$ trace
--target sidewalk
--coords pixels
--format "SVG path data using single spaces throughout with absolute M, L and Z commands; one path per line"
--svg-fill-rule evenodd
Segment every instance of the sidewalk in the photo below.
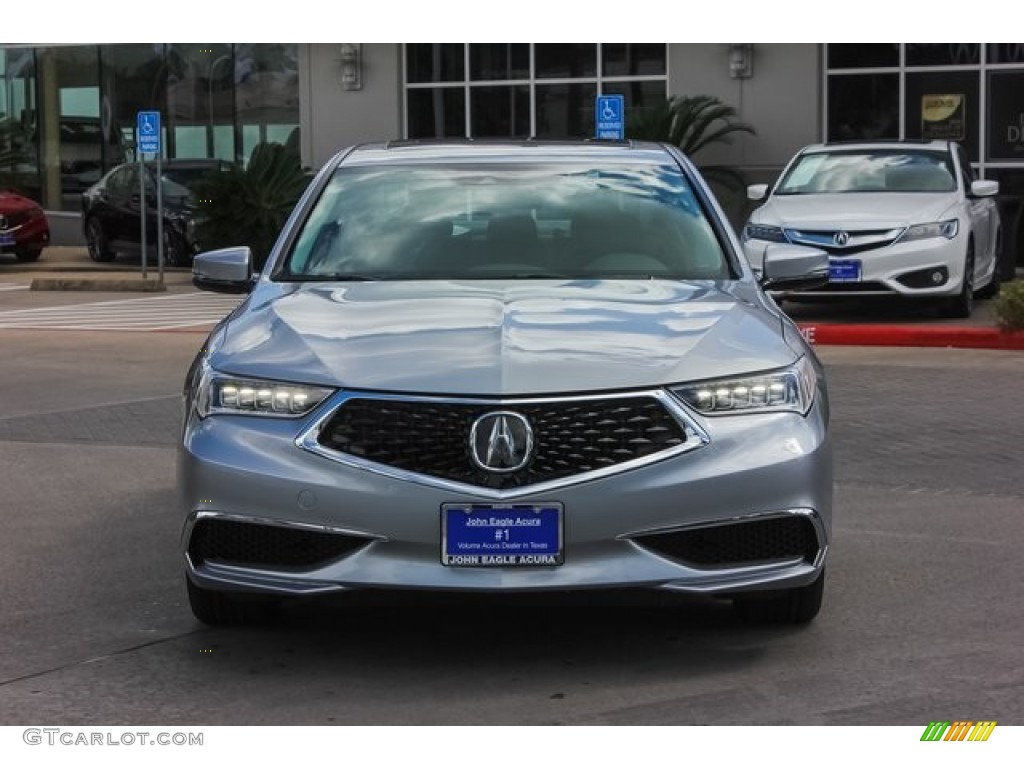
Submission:
M 1016 350 L 1024 350 L 1024 331 L 1008 335 L 998 329 L 992 300 L 977 301 L 970 319 L 951 319 L 939 317 L 933 306 L 897 301 L 858 302 L 845 300 L 808 303 L 785 301 L 782 307 L 797 323 L 808 340 L 817 345 L 941 347 Z M 164 285 L 153 288 L 157 278 L 156 264 L 148 264 L 148 286 L 143 284 L 140 262 L 123 257 L 108 263 L 91 262 L 85 247 L 54 247 L 46 248 L 38 263 L 21 264 L 6 256 L 0 265 L 0 279 L 27 282 L 50 280 L 60 283 L 50 289 L 128 291 L 161 290 L 179 292 L 191 289 L 191 271 L 186 268 L 165 268 Z M 1024 269 L 1018 269 L 1017 280 L 1024 279 Z

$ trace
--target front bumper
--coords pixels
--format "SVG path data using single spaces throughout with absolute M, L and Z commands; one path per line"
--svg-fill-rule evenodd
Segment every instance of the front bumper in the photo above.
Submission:
M 555 566 L 456 568 L 441 565 L 441 505 L 448 503 L 495 503 L 491 496 L 434 487 L 349 466 L 299 448 L 296 438 L 318 419 L 317 413 L 300 420 L 221 415 L 188 421 L 179 455 L 180 486 L 187 515 L 182 543 L 188 577 L 202 588 L 296 595 L 360 588 L 404 588 L 450 590 L 561 590 L 622 587 L 652 587 L 695 593 L 728 593 L 802 586 L 813 581 L 824 565 L 831 529 L 832 479 L 831 448 L 826 427 L 824 397 L 821 392 L 807 417 L 786 413 L 705 418 L 694 416 L 711 438 L 703 448 L 590 481 L 515 497 L 514 504 L 559 502 L 564 508 L 564 564 Z M 794 517 L 808 521 L 815 543 L 808 556 L 769 561 L 700 565 L 656 552 L 638 539 L 699 527 Z M 199 521 L 228 520 L 332 534 L 357 540 L 360 545 L 310 567 L 259 567 L 196 557 L 190 546 Z
M 44 215 L 40 214 L 29 218 L 21 223 L 15 224 L 5 228 L 0 228 L 0 252 L 12 252 L 24 250 L 33 250 L 42 248 L 49 244 L 50 236 L 48 224 Z
M 884 247 L 865 250 L 846 255 L 831 254 L 830 261 L 858 260 L 861 264 L 861 276 L 858 282 L 831 282 L 819 289 L 799 292 L 799 296 L 833 296 L 837 295 L 946 297 L 958 294 L 962 283 L 966 249 L 966 235 L 962 233 L 953 239 L 936 238 L 906 242 L 897 242 Z M 757 240 L 749 240 L 744 243 L 744 251 L 755 272 L 761 273 L 766 248 L 773 244 Z M 930 276 L 933 271 L 943 272 L 944 280 L 937 284 L 931 283 Z

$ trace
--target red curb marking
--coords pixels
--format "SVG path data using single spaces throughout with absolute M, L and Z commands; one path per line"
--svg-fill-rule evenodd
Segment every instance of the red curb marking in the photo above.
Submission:
M 889 346 L 900 347 L 942 347 L 1011 350 L 1024 350 L 1024 332 L 1007 333 L 995 328 L 963 327 L 925 327 L 902 325 L 854 325 L 798 323 L 804 337 L 812 344 L 821 345 Z

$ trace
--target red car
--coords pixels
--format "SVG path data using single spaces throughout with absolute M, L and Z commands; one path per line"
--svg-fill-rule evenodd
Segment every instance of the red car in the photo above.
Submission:
M 37 260 L 50 239 L 50 233 L 47 219 L 43 210 L 37 203 L 11 190 L 0 190 L 0 253 L 13 252 L 19 262 L 29 262 Z

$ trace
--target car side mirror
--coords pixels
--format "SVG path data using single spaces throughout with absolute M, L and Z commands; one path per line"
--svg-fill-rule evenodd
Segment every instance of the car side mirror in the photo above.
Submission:
M 250 248 L 246 246 L 239 246 L 201 253 L 196 256 L 193 263 L 193 285 L 202 290 L 223 293 L 248 293 L 252 290 L 254 283 L 252 271 L 252 256 Z
M 970 194 L 973 197 L 989 197 L 997 195 L 999 191 L 999 182 L 992 180 L 976 180 L 971 183 Z
M 756 184 L 747 186 L 747 199 L 753 201 L 758 201 L 762 200 L 767 196 L 769 185 L 765 184 Z
M 822 286 L 828 282 L 829 274 L 829 258 L 827 252 L 820 249 L 796 245 L 769 245 L 765 252 L 762 268 L 761 285 L 765 290 L 783 290 L 790 291 L 807 290 Z

